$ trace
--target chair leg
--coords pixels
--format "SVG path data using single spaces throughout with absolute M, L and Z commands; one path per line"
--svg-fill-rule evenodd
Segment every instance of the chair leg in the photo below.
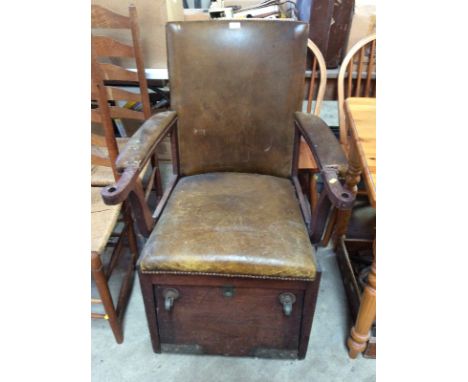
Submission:
M 324 234 L 321 241 L 320 245 L 324 247 L 328 246 L 329 242 L 331 238 L 335 227 L 337 216 L 337 209 L 332 207 L 332 210 L 330 214 L 330 217 L 327 223 Z
M 368 283 L 364 289 L 355 325 L 351 328 L 351 333 L 348 339 L 347 343 L 349 350 L 349 354 L 350 358 L 356 358 L 358 354 L 363 352 L 365 349 L 370 336 L 369 333 L 376 316 L 376 271 L 375 248 L 375 241 L 374 244 L 374 259 L 368 279 Z
M 92 274 L 94 279 L 105 311 L 110 325 L 117 343 L 121 344 L 123 341 L 123 336 L 122 327 L 112 301 L 112 299 L 108 285 L 107 280 L 100 257 L 98 253 L 93 252 L 91 258 L 91 266 Z
M 131 260 L 123 279 L 120 291 L 119 293 L 117 306 L 116 311 L 120 322 L 122 322 L 123 318 L 130 296 L 133 285 L 135 268 L 138 257 L 138 250 L 135 233 L 133 225 L 133 221 L 130 214 L 128 210 L 125 213 L 125 217 L 127 232 L 127 236 L 129 244 L 129 248 L 131 253 Z

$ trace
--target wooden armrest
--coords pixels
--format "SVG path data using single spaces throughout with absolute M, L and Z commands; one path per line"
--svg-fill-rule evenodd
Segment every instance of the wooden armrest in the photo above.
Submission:
M 125 169 L 129 167 L 142 169 L 146 162 L 150 157 L 156 147 L 167 134 L 178 118 L 175 111 L 167 111 L 165 112 L 159 113 L 146 120 L 133 136 L 129 140 L 117 158 L 116 163 L 117 170 L 121 173 L 123 173 Z
M 322 176 L 325 190 L 331 202 L 336 208 L 345 209 L 351 208 L 354 202 L 355 196 L 341 184 L 338 177 L 345 175 L 348 165 L 346 157 L 341 146 L 326 123 L 321 119 L 315 115 L 299 112 L 295 112 L 295 122 L 300 133 L 304 138 L 314 156 Z
M 167 111 L 155 115 L 148 119 L 129 140 L 119 155 L 116 161 L 117 170 L 121 175 L 118 181 L 114 184 L 104 188 L 101 192 L 102 197 L 105 203 L 109 205 L 113 205 L 121 203 L 126 200 L 130 192 L 134 191 L 136 182 L 140 173 L 155 150 L 157 146 L 176 124 L 177 118 L 176 112 L 172 111 Z

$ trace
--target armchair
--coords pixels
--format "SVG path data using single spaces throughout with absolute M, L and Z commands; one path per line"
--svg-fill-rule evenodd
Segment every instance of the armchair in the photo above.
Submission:
M 173 111 L 161 113 L 147 121 L 130 140 L 117 158 L 116 167 L 121 176 L 117 183 L 103 189 L 102 195 L 106 204 L 117 204 L 129 199 L 140 231 L 148 238 L 138 265 L 141 285 L 154 352 L 167 351 L 244 356 L 305 358 L 321 274 L 309 236 L 310 211 L 306 204 L 297 177 L 300 136 L 304 137 L 328 183 L 324 193 L 333 204 L 349 207 L 353 197 L 336 180 L 346 166 L 339 144 L 331 140 L 329 135 L 316 131 L 327 126 L 317 117 L 299 113 L 303 94 L 308 27 L 302 22 L 245 20 L 237 22 L 222 20 L 209 22 L 173 22 L 167 24 L 168 57 Z M 148 208 L 136 178 L 166 134 L 171 136 L 173 156 L 172 178 L 153 214 Z

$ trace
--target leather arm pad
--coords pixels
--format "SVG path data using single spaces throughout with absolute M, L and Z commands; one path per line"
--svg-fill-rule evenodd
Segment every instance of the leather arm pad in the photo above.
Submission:
M 355 199 L 353 195 L 339 182 L 338 177 L 346 173 L 348 165 L 346 157 L 338 141 L 330 129 L 324 121 L 315 115 L 299 112 L 295 112 L 295 119 L 296 125 L 309 147 L 315 159 L 321 173 L 323 180 L 325 189 L 333 205 L 338 208 L 351 208 Z
M 159 113 L 146 120 L 133 136 L 129 140 L 117 158 L 116 163 L 117 170 L 121 173 L 128 167 L 137 167 L 141 169 L 156 147 L 168 132 L 177 118 L 177 115 L 175 111 L 167 111 L 165 112 Z

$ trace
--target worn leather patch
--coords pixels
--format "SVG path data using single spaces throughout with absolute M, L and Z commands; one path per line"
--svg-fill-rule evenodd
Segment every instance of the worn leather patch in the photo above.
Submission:
M 289 179 L 265 175 L 225 172 L 227 173 L 213 173 L 184 177 L 177 184 L 162 215 L 144 247 L 140 265 L 142 272 L 161 271 L 193 272 L 238 275 L 249 275 L 314 279 L 316 271 L 315 255 L 300 210 L 294 187 Z
M 144 123 L 130 139 L 121 151 L 117 159 L 116 164 L 118 170 L 123 171 L 127 167 L 132 166 L 136 167 L 141 166 L 143 161 L 148 155 L 151 148 L 157 140 L 161 138 L 161 135 L 170 124 L 178 117 L 174 111 L 166 111 L 154 115 L 144 122 Z
M 248 172 L 286 177 L 291 174 L 294 127 L 293 117 L 295 111 L 301 110 L 301 102 L 303 97 L 308 25 L 302 22 L 265 20 L 239 20 L 234 23 L 228 20 L 211 20 L 213 21 L 173 22 L 167 24 L 168 61 L 171 91 L 171 107 L 178 112 L 178 127 L 180 154 L 180 169 L 182 175 L 221 171 Z

